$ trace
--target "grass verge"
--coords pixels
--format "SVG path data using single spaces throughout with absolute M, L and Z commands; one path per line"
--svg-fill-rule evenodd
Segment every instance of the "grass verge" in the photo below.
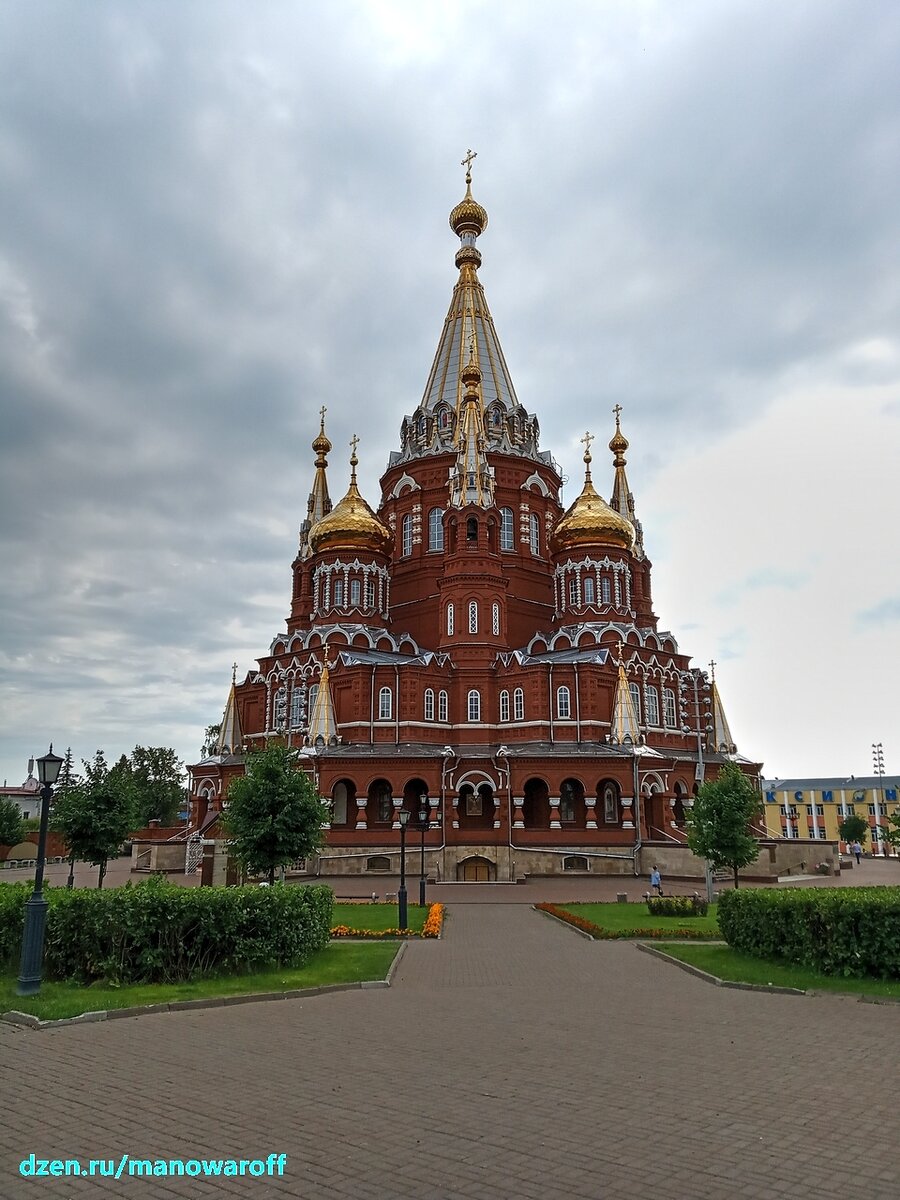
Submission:
M 807 991 L 824 991 L 900 999 L 900 980 L 857 979 L 828 976 L 812 970 L 774 961 L 740 954 L 723 945 L 712 946 L 679 944 L 660 942 L 655 948 L 723 980 L 767 986 L 789 987 Z
M 398 920 L 398 907 L 396 903 L 334 903 L 331 927 L 346 926 L 355 929 L 374 931 L 383 931 L 396 929 Z M 408 904 L 408 928 L 421 933 L 430 906 L 421 907 L 417 904 Z
M 0 976 L 0 1012 L 14 1010 L 32 1014 L 44 1020 L 62 1019 L 88 1012 L 189 1000 L 206 999 L 244 994 L 291 990 L 327 985 L 384 979 L 398 950 L 398 945 L 387 942 L 331 944 L 317 954 L 302 969 L 282 968 L 245 975 L 214 976 L 182 983 L 112 987 L 99 983 L 87 987 L 67 982 L 44 982 L 37 997 L 16 996 L 16 978 L 9 975 Z
M 573 915 L 601 929 L 616 933 L 621 936 L 649 937 L 656 931 L 671 932 L 672 937 L 687 930 L 694 936 L 720 937 L 716 913 L 717 905 L 711 905 L 705 917 L 668 917 L 651 915 L 644 903 L 597 902 L 555 904 L 554 908 Z

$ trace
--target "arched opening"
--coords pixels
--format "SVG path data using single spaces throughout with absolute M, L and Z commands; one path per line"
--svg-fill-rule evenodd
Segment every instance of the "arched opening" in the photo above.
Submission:
M 478 536 L 478 520 L 474 517 L 468 517 L 466 523 L 466 539 L 468 543 L 477 542 Z
M 672 806 L 673 818 L 676 826 L 680 829 L 684 829 L 686 825 L 686 814 L 685 801 L 687 794 L 685 787 L 682 783 L 676 782 L 674 790 L 675 794 L 675 799 Z
M 345 826 L 350 821 L 355 819 L 355 808 L 356 790 L 355 785 L 350 779 L 342 779 L 335 784 L 332 791 L 332 815 L 331 822 L 332 826 Z
M 423 797 L 427 800 L 428 788 L 424 780 L 418 777 L 414 777 L 408 781 L 404 787 L 403 798 L 403 808 L 410 812 L 409 822 L 411 827 L 419 823 L 419 815 Z
M 391 871 L 391 861 L 389 856 L 385 855 L 370 856 L 366 860 L 366 871 L 371 872 L 377 872 L 386 873 Z
M 620 791 L 618 786 L 613 780 L 603 780 L 598 784 L 596 793 L 597 799 L 597 807 L 598 825 L 611 826 L 621 825 Z
M 578 779 L 568 778 L 563 781 L 560 788 L 560 819 L 563 826 L 584 828 L 586 822 L 583 785 Z
M 576 855 L 571 855 L 563 858 L 562 866 L 564 871 L 588 872 L 589 868 L 589 861 L 586 856 Z
M 367 794 L 367 825 L 372 826 L 388 826 L 392 824 L 393 818 L 393 790 L 391 784 L 385 778 L 375 779 L 370 785 Z
M 494 794 L 493 787 L 485 781 L 476 788 L 472 783 L 463 784 L 459 792 L 458 817 L 460 830 L 492 829 L 494 821 Z
M 547 783 L 542 779 L 536 777 L 528 780 L 525 785 L 522 804 L 524 825 L 526 829 L 549 829 L 549 791 Z
M 496 880 L 496 864 L 481 856 L 470 856 L 457 864 L 457 881 L 490 882 Z

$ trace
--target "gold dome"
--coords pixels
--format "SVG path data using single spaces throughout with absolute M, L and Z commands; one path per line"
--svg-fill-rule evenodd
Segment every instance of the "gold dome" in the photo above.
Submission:
M 325 516 L 314 525 L 309 534 L 309 543 L 313 553 L 340 548 L 370 550 L 388 555 L 392 549 L 394 540 L 392 533 L 377 517 L 358 490 L 356 478 L 356 468 L 358 461 L 355 452 L 356 437 L 353 441 L 354 451 L 351 457 L 351 479 L 348 491 L 339 503 Z
M 583 455 L 586 466 L 585 483 L 582 491 L 553 530 L 550 539 L 550 549 L 554 553 L 589 545 L 612 545 L 631 550 L 635 542 L 635 530 L 631 523 L 610 507 L 596 492 L 591 481 L 590 468 L 591 456 L 589 450 Z
M 471 164 L 476 155 L 471 149 L 461 163 L 467 167 L 465 180 L 467 187 L 466 196 L 452 210 L 449 218 L 451 227 L 457 235 L 461 237 L 466 234 L 479 236 L 488 225 L 488 215 L 484 207 L 474 200 L 471 193 Z

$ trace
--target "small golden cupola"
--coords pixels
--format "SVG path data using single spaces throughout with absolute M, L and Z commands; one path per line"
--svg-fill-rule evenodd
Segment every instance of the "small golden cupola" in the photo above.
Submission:
M 314 525 L 309 534 L 309 542 L 313 553 L 339 549 L 367 550 L 389 556 L 394 541 L 393 534 L 378 518 L 358 490 L 356 472 L 358 461 L 356 449 L 359 439 L 355 436 L 351 439 L 352 453 L 350 460 L 351 472 L 350 486 L 346 494 L 332 510 Z
M 635 541 L 635 531 L 630 521 L 615 511 L 596 493 L 591 480 L 590 465 L 591 461 L 590 446 L 593 436 L 587 432 L 582 440 L 586 446 L 584 457 L 585 467 L 585 483 L 581 493 L 555 527 L 550 538 L 550 550 L 555 554 L 582 546 L 597 545 L 612 545 L 631 551 Z

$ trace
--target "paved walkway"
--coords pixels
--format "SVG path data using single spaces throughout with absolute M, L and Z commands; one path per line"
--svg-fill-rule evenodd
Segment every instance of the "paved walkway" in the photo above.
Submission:
M 458 905 L 449 910 L 444 941 L 409 944 L 390 990 L 348 992 L 309 999 L 132 1019 L 38 1033 L 0 1025 L 0 1197 L 9 1198 L 134 1197 L 138 1200 L 220 1197 L 380 1200 L 557 1200 L 714 1200 L 842 1197 L 848 1200 L 896 1200 L 900 1189 L 895 1142 L 898 1007 L 860 1004 L 845 998 L 781 996 L 717 989 L 623 943 L 593 943 L 520 904 Z M 102 1181 L 18 1178 L 17 1162 L 32 1150 L 40 1157 L 170 1157 L 290 1155 L 284 1179 Z

